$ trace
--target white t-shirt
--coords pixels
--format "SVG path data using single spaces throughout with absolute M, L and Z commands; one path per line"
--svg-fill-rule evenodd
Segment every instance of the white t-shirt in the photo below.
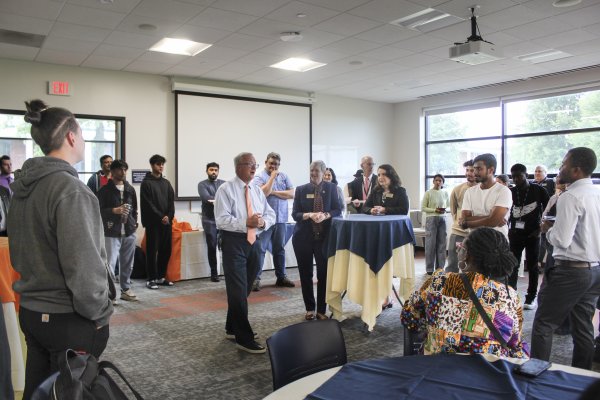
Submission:
M 122 185 L 115 185 L 120 192 L 121 205 L 122 203 L 123 205 L 124 195 L 124 184 L 120 184 Z M 121 230 L 121 234 L 122 236 L 126 236 L 125 226 L 124 222 L 121 226 L 122 226 Z
M 512 194 L 509 188 L 498 183 L 494 183 L 492 187 L 488 189 L 481 189 L 481 184 L 471 187 L 465 192 L 462 205 L 462 211 L 471 211 L 473 216 L 486 216 L 490 215 L 494 207 L 503 207 L 507 209 L 505 219 L 508 220 L 512 203 Z M 492 227 L 502 233 L 508 238 L 508 224 L 500 227 Z

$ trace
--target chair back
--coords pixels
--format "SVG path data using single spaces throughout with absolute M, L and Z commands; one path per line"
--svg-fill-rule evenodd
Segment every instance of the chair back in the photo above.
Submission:
M 273 381 L 273 391 L 301 378 L 323 370 L 343 365 L 347 362 L 347 356 L 344 338 L 338 321 L 333 319 L 326 320 L 308 321 L 286 327 L 276 332 L 266 341 L 270 357 Z
M 31 400 L 51 400 L 51 394 L 52 388 L 60 372 L 55 372 L 47 378 L 36 388 L 31 397 Z

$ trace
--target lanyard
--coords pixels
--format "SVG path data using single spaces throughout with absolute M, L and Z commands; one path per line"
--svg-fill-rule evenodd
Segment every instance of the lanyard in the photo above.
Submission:
M 527 184 L 527 189 L 526 191 L 522 203 L 520 200 L 520 192 L 519 188 L 516 188 L 515 192 L 516 194 L 516 204 L 521 204 L 520 209 L 521 212 L 519 217 L 519 221 L 520 221 L 523 215 L 523 211 L 528 193 L 531 186 L 530 183 L 528 186 Z

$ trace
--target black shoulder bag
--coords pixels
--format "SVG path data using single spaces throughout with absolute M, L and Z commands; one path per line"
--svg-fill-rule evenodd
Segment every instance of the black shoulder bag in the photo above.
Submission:
M 460 276 L 463 283 L 469 294 L 471 300 L 474 304 L 476 308 L 483 320 L 494 336 L 495 339 L 501 344 L 504 349 L 508 350 L 512 350 L 508 345 L 504 338 L 493 324 L 489 317 L 483 308 L 472 287 L 466 274 L 462 273 L 461 272 Z

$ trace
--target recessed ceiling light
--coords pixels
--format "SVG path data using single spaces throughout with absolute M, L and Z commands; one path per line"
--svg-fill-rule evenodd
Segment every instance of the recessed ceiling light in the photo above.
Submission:
M 362 61 L 356 60 L 352 60 L 354 61 L 350 61 L 349 64 L 350 65 L 362 65 L 363 63 Z
M 297 16 L 297 18 L 303 18 L 307 16 L 307 14 L 303 13 L 299 13 L 295 16 Z
M 550 50 L 546 50 L 529 54 L 517 56 L 516 58 L 522 61 L 528 62 L 536 64 L 559 59 L 563 58 L 572 57 L 573 55 L 559 50 L 551 49 Z
M 142 30 L 153 31 L 151 30 L 156 30 L 157 28 L 156 26 L 151 24 L 145 23 L 138 25 L 138 28 Z
M 301 72 L 304 72 L 327 65 L 325 63 L 321 63 L 307 59 L 297 58 L 288 58 L 288 59 L 272 65 L 269 67 Z
M 212 44 L 208 44 L 196 42 L 184 39 L 163 38 L 149 49 L 151 51 L 161 52 L 173 54 L 185 55 L 190 56 L 194 56 L 212 46 Z
M 581 3 L 581 0 L 557 0 L 553 2 L 553 6 L 558 8 L 567 7 L 573 6 L 578 4 Z

